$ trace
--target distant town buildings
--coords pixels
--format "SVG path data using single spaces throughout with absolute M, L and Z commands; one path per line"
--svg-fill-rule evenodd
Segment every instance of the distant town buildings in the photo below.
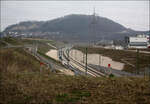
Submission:
M 104 40 L 104 39 L 97 42 L 96 44 L 97 46 L 101 46 L 106 49 L 110 49 L 121 50 L 128 48 L 139 48 L 143 49 L 146 48 L 150 48 L 150 39 L 149 35 L 145 35 L 143 34 L 141 35 L 131 36 L 125 37 L 125 42 L 123 41 L 107 40 Z
M 119 50 L 123 50 L 124 48 L 121 44 L 117 43 L 119 44 L 115 44 L 114 40 L 103 40 L 105 39 L 99 41 L 95 44 L 98 46 L 101 46 L 106 49 L 112 49 Z

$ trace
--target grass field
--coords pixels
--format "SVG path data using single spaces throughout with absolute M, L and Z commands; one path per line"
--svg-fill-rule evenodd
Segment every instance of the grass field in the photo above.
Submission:
M 125 63 L 124 69 L 123 70 L 128 72 L 132 72 L 134 73 L 136 69 L 136 59 L 137 55 L 136 52 L 131 52 L 120 50 L 116 50 L 108 49 L 100 48 L 88 47 L 87 49 L 88 53 L 95 53 L 105 55 L 103 56 L 107 56 L 111 58 L 113 59 L 111 60 L 118 61 L 124 63 Z M 140 71 L 144 71 L 145 66 L 146 67 L 150 67 L 150 54 L 148 54 L 140 53 L 139 56 L 139 65 Z M 85 47 L 73 47 L 76 49 L 80 50 L 85 53 Z M 124 60 L 129 63 L 135 66 L 135 67 L 132 66 L 124 62 Z
M 1 48 L 7 45 L 8 44 L 6 44 L 0 40 L 0 48 Z
M 22 43 L 21 39 L 18 38 L 17 40 L 17 38 L 5 37 L 0 40 L 2 40 L 9 43 L 9 44 L 16 45 L 23 45 L 23 41 Z
M 54 48 L 50 46 L 46 43 L 51 43 L 51 44 L 55 43 L 51 40 L 39 39 L 26 39 L 28 38 L 24 39 L 14 38 L 9 37 L 6 37 L 1 39 L 2 40 L 9 43 L 9 44 L 16 45 L 35 45 L 33 46 L 37 45 L 38 46 L 38 50 L 41 52 L 45 53 L 49 51 L 51 49 L 52 49 Z M 1 47 L 4 46 L 2 42 L 0 44 Z
M 117 104 L 115 103 L 122 104 L 150 104 L 150 84 L 147 78 L 146 79 L 142 78 L 128 78 L 124 77 L 120 78 L 98 78 L 82 76 L 71 76 L 61 75 L 56 73 L 52 73 L 45 67 L 43 67 L 43 71 L 40 73 L 40 66 L 39 62 L 33 57 L 24 51 L 23 49 L 14 48 L 12 49 L 6 49 L 0 50 L 0 87 L 0 104 L 109 104 Z
M 55 44 L 57 43 L 51 40 L 44 39 L 40 39 L 26 38 L 21 39 L 17 38 L 6 37 L 4 38 L 0 39 L 9 43 L 9 44 L 16 45 L 29 45 L 27 44 L 35 46 L 37 45 L 38 47 L 38 53 L 49 60 L 51 61 L 49 62 L 53 62 L 61 66 L 64 66 L 61 64 L 62 63 L 44 54 L 47 52 L 51 49 L 55 49 L 49 45 L 48 44 L 48 43 L 56 45 Z M 3 47 L 6 45 L 2 45 L 4 44 L 0 41 L 0 46 Z

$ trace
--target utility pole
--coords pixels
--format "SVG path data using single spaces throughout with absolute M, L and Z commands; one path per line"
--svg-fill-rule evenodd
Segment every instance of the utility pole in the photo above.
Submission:
M 67 49 L 68 59 L 68 66 L 69 64 L 69 60 L 70 62 L 69 55 L 69 51 L 71 50 Z
M 60 50 L 59 53 L 59 58 L 62 62 L 62 48 L 58 49 Z
M 84 62 L 84 52 L 83 54 L 83 64 Z
M 150 82 L 150 58 L 149 60 L 149 84 Z
M 149 71 L 148 69 L 149 73 L 149 94 L 150 92 L 150 57 L 149 60 Z M 150 38 L 149 36 L 149 40 L 150 42 Z M 150 35 L 150 34 L 149 33 L 149 35 Z
M 60 55 L 62 59 L 62 47 L 60 50 Z
M 101 65 L 101 55 L 99 53 L 99 69 Z
M 86 57 L 86 62 L 85 67 L 86 71 L 85 69 L 86 73 L 87 76 L 87 47 L 86 47 L 85 51 L 86 55 L 85 53 Z
M 136 74 L 139 74 L 139 49 L 137 49 L 136 58 Z
M 38 48 L 38 43 L 36 43 L 36 49 L 35 50 L 37 54 Z
M 99 67 L 101 64 L 101 55 L 99 53 Z
M 35 41 L 34 48 L 34 55 L 36 55 L 37 49 L 37 41 Z
M 76 55 L 77 53 L 75 49 L 75 60 L 77 60 Z

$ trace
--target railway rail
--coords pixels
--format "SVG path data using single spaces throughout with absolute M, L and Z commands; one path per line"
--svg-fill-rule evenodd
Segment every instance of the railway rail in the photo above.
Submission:
M 87 65 L 87 74 L 89 74 L 96 77 L 103 76 L 103 77 L 106 76 L 106 75 L 99 71 L 98 71 L 90 66 Z M 66 51 L 63 51 L 63 56 L 69 61 L 71 61 L 75 64 L 81 68 L 85 70 L 85 65 L 82 64 L 71 57 L 68 58 L 67 55 Z M 80 69 L 79 68 L 79 70 L 80 70 Z

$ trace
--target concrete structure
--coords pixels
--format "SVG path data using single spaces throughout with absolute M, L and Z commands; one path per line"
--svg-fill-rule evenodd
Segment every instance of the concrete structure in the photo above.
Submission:
M 124 48 L 124 47 L 120 45 L 116 45 L 114 48 L 117 50 L 123 50 Z
M 127 44 L 127 47 L 130 48 L 148 48 L 149 44 L 149 36 L 147 35 L 138 35 L 134 37 L 126 37 L 125 40 Z

